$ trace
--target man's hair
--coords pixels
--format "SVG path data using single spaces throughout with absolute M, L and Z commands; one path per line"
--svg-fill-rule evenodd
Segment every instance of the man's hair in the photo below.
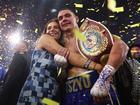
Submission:
M 58 13 L 64 10 L 69 10 L 70 11 L 76 16 L 75 10 L 71 8 L 65 8 L 67 7 L 60 9 Z
M 55 22 L 59 24 L 58 19 L 56 18 L 52 18 L 54 19 L 50 19 L 45 25 L 43 32 L 43 34 L 46 34 L 48 25 L 52 22 Z

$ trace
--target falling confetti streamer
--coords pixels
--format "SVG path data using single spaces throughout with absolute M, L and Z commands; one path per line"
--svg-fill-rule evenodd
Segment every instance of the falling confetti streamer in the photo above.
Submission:
M 84 42 L 86 42 L 86 37 L 77 29 L 73 29 L 74 35 L 80 40 Z
M 138 39 L 136 38 L 138 37 L 135 37 L 130 40 L 132 41 Z
M 15 21 L 21 25 L 23 24 L 23 22 L 19 20 L 17 20 Z
M 107 5 L 108 9 L 109 9 L 113 12 L 117 12 L 117 13 L 125 11 L 124 10 L 124 8 L 122 7 L 116 7 L 117 3 L 116 5 L 116 0 L 107 0 Z
M 75 7 L 78 8 L 83 8 L 83 4 L 74 3 Z
M 4 18 L 0 17 L 0 21 L 3 21 L 7 19 Z
M 118 7 L 114 9 L 114 12 L 120 13 L 118 12 L 124 12 L 124 7 Z
M 57 102 L 47 98 L 43 98 L 42 103 L 48 105 L 61 105 Z
M 79 21 L 82 23 L 85 19 L 84 18 L 80 20 L 82 21 Z
M 90 11 L 95 11 L 95 9 L 93 8 L 91 8 L 86 10 Z
M 35 33 L 38 33 L 38 28 L 36 28 L 35 31 Z
M 116 0 L 107 0 L 107 5 L 108 9 L 111 9 L 109 10 L 114 11 L 116 7 Z
M 138 11 L 140 11 L 140 7 L 139 6 Z
M 127 25 L 132 28 L 137 27 L 139 27 L 140 25 L 140 23 L 135 23 L 137 24 Z

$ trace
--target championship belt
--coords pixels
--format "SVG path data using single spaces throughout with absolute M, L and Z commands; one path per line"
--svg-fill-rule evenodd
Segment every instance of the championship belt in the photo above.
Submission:
M 111 48 L 113 44 L 113 39 L 111 34 L 107 28 L 102 24 L 99 22 L 92 20 L 88 18 L 86 18 L 84 22 L 82 24 L 80 28 L 80 30 L 85 37 L 86 39 L 86 41 L 84 41 L 77 39 L 77 45 L 80 52 L 84 57 L 87 57 L 96 62 L 102 63 L 102 59 L 103 60 L 107 59 L 107 56 L 106 55 L 110 53 Z

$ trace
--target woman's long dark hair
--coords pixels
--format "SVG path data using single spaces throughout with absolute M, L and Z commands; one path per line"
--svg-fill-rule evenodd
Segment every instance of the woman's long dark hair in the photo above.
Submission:
M 59 24 L 59 22 L 57 18 L 54 18 L 50 20 L 46 23 L 43 31 L 42 34 L 48 34 L 46 33 L 47 31 L 48 24 L 52 23 L 50 22 L 55 22 Z M 60 44 L 64 46 L 64 42 L 62 32 L 60 26 L 59 26 L 61 33 L 60 39 L 58 40 Z
M 42 33 L 45 34 L 46 34 L 48 25 L 49 24 L 52 22 L 55 22 L 59 24 L 58 19 L 56 18 L 52 18 L 54 19 L 50 19 L 45 25 L 44 29 Z M 60 27 L 59 26 L 59 28 L 60 28 Z

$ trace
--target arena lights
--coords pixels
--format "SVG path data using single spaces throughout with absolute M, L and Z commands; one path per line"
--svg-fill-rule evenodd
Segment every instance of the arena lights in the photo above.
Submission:
M 14 32 L 16 33 L 13 33 L 9 36 L 8 41 L 13 45 L 14 45 L 20 42 L 21 38 L 20 33 L 18 32 Z

